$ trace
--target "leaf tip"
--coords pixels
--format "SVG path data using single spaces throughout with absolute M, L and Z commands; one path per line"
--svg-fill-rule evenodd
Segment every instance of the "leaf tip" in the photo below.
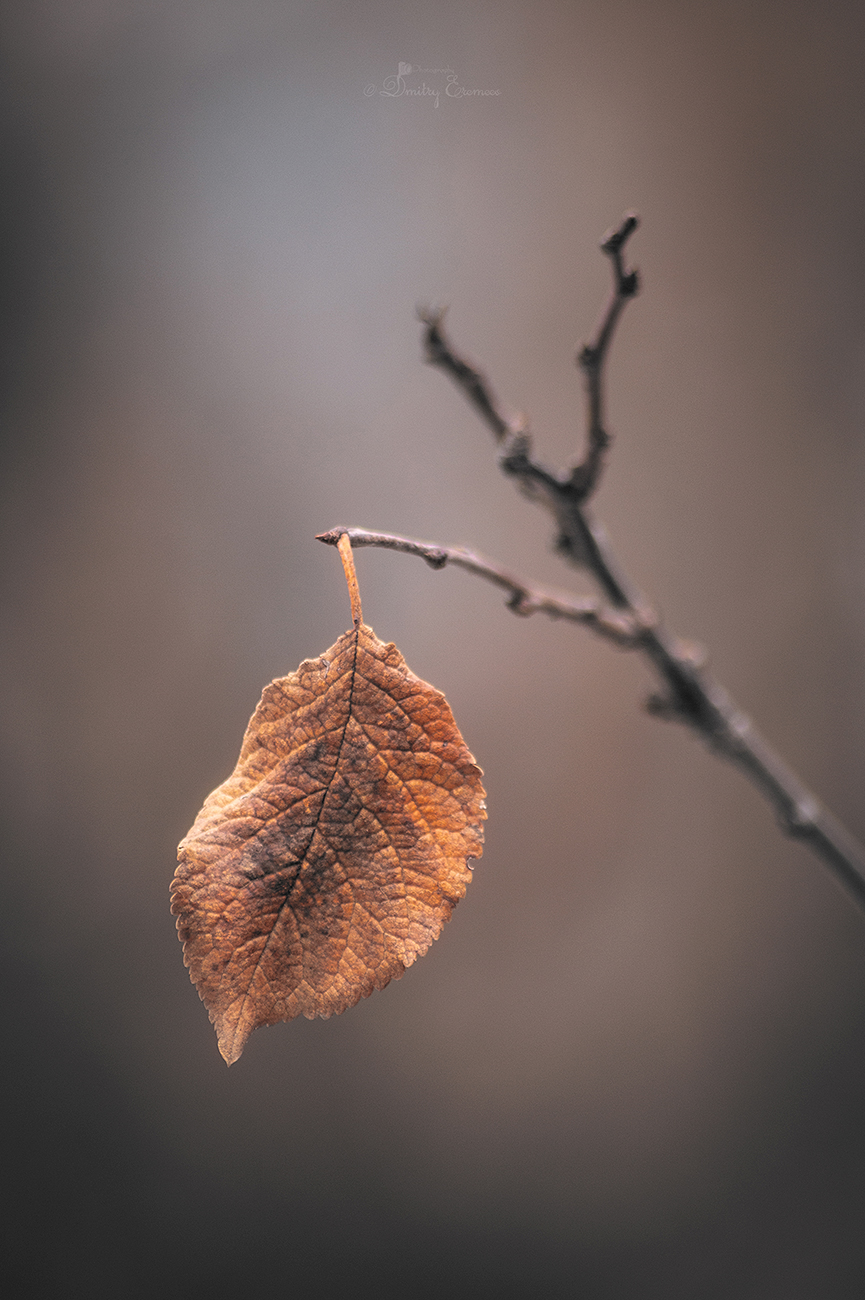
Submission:
M 251 1030 L 243 1032 L 239 1025 L 231 1026 L 226 1024 L 224 1020 L 218 1021 L 214 1020 L 214 1028 L 216 1029 L 218 1049 L 229 1068 L 239 1059 L 243 1052 Z

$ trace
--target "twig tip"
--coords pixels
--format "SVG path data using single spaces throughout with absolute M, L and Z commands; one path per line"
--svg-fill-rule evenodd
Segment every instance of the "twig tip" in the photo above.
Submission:
M 421 304 L 416 307 L 416 313 L 418 320 L 422 323 L 429 329 L 435 329 L 439 328 L 445 316 L 448 309 L 447 305 L 439 307 L 431 307 Z
M 634 212 L 628 212 L 618 227 L 611 228 L 604 236 L 601 242 L 601 250 L 607 253 L 615 253 L 619 251 L 630 236 L 637 228 L 639 224 L 639 215 Z

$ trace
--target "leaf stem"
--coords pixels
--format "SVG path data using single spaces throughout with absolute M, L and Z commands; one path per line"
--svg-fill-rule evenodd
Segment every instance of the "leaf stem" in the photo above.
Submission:
M 350 596 L 353 621 L 355 628 L 360 628 L 362 621 L 362 612 L 359 588 L 352 550 L 352 543 L 348 531 L 342 531 L 336 542 L 342 562 Z

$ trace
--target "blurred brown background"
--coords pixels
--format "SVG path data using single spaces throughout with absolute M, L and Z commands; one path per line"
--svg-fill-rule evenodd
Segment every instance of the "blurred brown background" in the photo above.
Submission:
M 623 561 L 680 633 L 708 643 L 717 673 L 809 782 L 862 838 L 865 764 L 865 309 L 865 10 L 854 3 L 500 0 L 354 4 L 255 0 L 9 0 L 2 12 L 3 313 L 4 1107 L 12 1206 L 3 1268 L 21 1297 L 427 1296 L 834 1300 L 865 1294 L 865 921 L 818 863 L 780 835 L 758 797 L 687 735 L 641 712 L 650 679 L 639 664 L 571 627 L 513 618 L 495 592 L 467 576 L 372 550 L 357 557 L 367 620 L 448 697 L 487 778 L 487 852 L 445 936 L 404 979 L 338 1019 L 260 1030 L 230 1072 L 183 967 L 166 896 L 177 844 L 208 791 L 228 774 L 262 685 L 333 643 L 350 618 L 339 561 L 313 534 L 341 522 L 477 546 L 531 578 L 587 590 L 550 552 L 550 526 L 496 471 L 490 438 L 443 377 L 421 364 L 415 304 L 449 302 L 453 339 L 484 364 L 508 403 L 530 412 L 542 455 L 561 466 L 579 449 L 583 410 L 572 350 L 591 329 L 609 282 L 597 240 L 631 206 L 644 218 L 631 247 L 645 290 L 625 316 L 608 377 L 615 452 L 597 504 Z M 406 87 L 459 85 L 498 96 L 382 96 L 400 61 L 413 65 Z

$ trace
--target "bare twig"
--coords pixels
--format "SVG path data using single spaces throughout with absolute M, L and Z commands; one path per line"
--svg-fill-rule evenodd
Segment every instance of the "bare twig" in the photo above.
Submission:
M 489 389 L 483 375 L 472 367 L 465 359 L 454 354 L 445 340 L 443 330 L 444 308 L 436 310 L 420 307 L 417 312 L 419 319 L 426 325 L 425 344 L 427 361 L 445 370 L 477 409 L 500 443 L 523 434 L 525 430 L 522 418 L 511 419 L 506 416 Z
M 588 445 L 585 459 L 566 476 L 559 476 L 533 459 L 526 421 L 507 418 L 485 377 L 455 352 L 444 333 L 441 313 L 424 313 L 426 359 L 446 371 L 478 410 L 502 447 L 501 468 L 516 479 L 524 493 L 550 510 L 557 525 L 557 549 L 573 563 L 587 568 L 614 609 L 641 632 L 628 643 L 644 652 L 661 679 L 663 690 L 649 700 L 650 712 L 688 724 L 720 755 L 739 767 L 771 803 L 785 832 L 805 841 L 832 869 L 861 905 L 865 906 L 865 850 L 818 801 L 753 727 L 749 719 L 679 640 L 646 614 L 648 607 L 641 594 L 620 571 L 602 527 L 591 519 L 585 504 L 597 484 L 610 438 L 604 427 L 602 372 L 617 321 L 627 300 L 637 292 L 636 273 L 624 270 L 623 249 L 638 222 L 632 213 L 601 244 L 613 265 L 613 291 L 593 341 L 583 348 L 577 358 L 585 376 L 588 407 Z
M 585 460 L 572 470 L 569 482 L 572 493 L 582 501 L 587 501 L 596 487 L 603 469 L 604 457 L 611 440 L 603 422 L 602 380 L 604 363 L 618 319 L 627 300 L 637 294 L 639 285 L 637 271 L 625 271 L 623 259 L 623 246 L 638 225 L 637 214 L 627 214 L 618 228 L 607 233 L 600 247 L 612 259 L 614 279 L 611 295 L 593 341 L 585 344 L 578 354 L 577 360 L 585 376 L 588 405 L 588 445 Z
M 393 535 L 352 528 L 337 527 L 316 537 L 328 545 L 339 545 L 341 538 L 346 537 L 353 547 L 373 546 L 414 555 L 424 559 L 433 569 L 440 569 L 451 563 L 483 578 L 509 593 L 507 607 L 520 616 L 543 613 L 554 619 L 565 619 L 583 624 L 604 638 L 623 648 L 633 648 L 644 636 L 648 623 L 644 615 L 641 621 L 629 613 L 604 606 L 590 597 L 578 598 L 546 591 L 523 581 L 477 553 L 461 547 L 449 547 Z

